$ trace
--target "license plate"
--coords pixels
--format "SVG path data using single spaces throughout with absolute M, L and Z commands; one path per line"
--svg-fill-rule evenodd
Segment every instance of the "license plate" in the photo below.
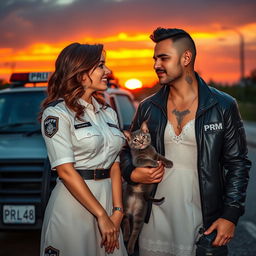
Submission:
M 8 224 L 34 224 L 35 222 L 35 206 L 33 205 L 4 205 L 3 208 L 3 223 Z

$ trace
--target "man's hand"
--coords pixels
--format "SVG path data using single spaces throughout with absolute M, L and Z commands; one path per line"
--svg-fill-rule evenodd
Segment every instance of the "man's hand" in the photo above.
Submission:
M 235 224 L 232 222 L 222 218 L 219 218 L 206 230 L 204 234 L 207 235 L 211 233 L 212 231 L 217 230 L 217 235 L 215 239 L 212 244 L 214 246 L 221 246 L 225 245 L 233 238 L 235 230 Z
M 164 166 L 161 161 L 160 163 L 159 161 L 159 166 L 154 168 L 142 167 L 138 167 L 133 170 L 131 174 L 131 179 L 133 182 L 140 183 L 144 183 L 148 184 L 153 183 L 157 183 L 161 182 L 162 179 L 164 174 Z

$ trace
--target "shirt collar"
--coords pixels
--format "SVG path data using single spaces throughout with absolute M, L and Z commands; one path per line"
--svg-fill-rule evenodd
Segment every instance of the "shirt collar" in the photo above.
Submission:
M 86 107 L 86 108 L 91 110 L 95 112 L 93 113 L 98 113 L 102 107 L 102 105 L 98 103 L 98 102 L 93 96 L 92 99 L 92 104 L 89 103 L 81 98 L 79 99 L 79 103 Z

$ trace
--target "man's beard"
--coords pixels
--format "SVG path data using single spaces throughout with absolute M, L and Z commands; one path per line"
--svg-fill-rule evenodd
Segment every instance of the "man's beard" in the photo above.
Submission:
M 163 85 L 161 86 L 166 85 L 170 85 L 178 78 L 168 78 L 164 79 L 162 82 L 160 78 L 159 81 L 160 85 Z
M 180 75 L 175 75 L 177 76 L 173 77 L 168 76 L 163 80 L 165 81 L 160 81 L 160 78 L 159 81 L 160 85 L 171 85 L 176 81 L 182 77 L 182 74 L 178 74 Z M 167 73 L 165 74 L 167 75 Z

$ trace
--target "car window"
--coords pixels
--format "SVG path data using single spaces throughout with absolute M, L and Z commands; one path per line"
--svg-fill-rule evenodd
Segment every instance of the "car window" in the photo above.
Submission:
M 115 97 L 110 97 L 110 104 L 113 109 L 117 112 L 116 104 L 114 98 Z
M 39 123 L 37 120 L 38 114 L 40 109 L 40 105 L 42 101 L 45 97 L 45 93 L 43 91 L 33 92 L 5 93 L 0 93 L 0 132 L 26 132 L 31 131 L 39 127 Z
M 130 98 L 126 95 L 117 94 L 116 97 L 118 105 L 119 106 L 122 117 L 124 129 L 128 129 L 131 123 L 135 112 L 135 108 Z

